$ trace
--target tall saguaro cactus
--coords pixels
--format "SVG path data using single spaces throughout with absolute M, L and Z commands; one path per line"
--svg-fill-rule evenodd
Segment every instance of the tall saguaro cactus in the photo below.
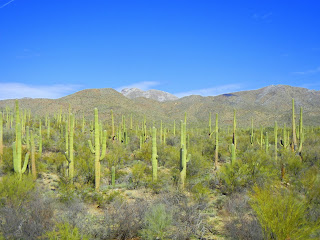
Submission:
M 296 132 L 295 117 L 294 101 L 294 99 L 292 99 L 292 149 L 294 152 L 297 148 L 297 143 Z
M 153 173 L 152 177 L 153 181 L 157 181 L 157 169 L 158 165 L 157 158 L 158 158 L 157 151 L 157 143 L 156 134 L 157 130 L 154 126 L 153 128 L 152 135 L 152 175 Z
M 29 151 L 25 156 L 25 158 L 24 163 L 22 168 L 21 169 L 22 153 L 22 129 L 20 119 L 19 107 L 18 100 L 16 100 L 15 105 L 15 110 L 16 120 L 15 118 L 16 124 L 15 128 L 16 134 L 16 140 L 13 144 L 13 161 L 14 171 L 20 175 L 21 178 L 22 173 L 24 173 L 27 167 L 28 162 L 29 158 Z
M 300 118 L 299 127 L 299 131 L 300 139 L 298 152 L 301 157 L 302 148 L 302 146 L 304 139 L 303 124 L 302 110 L 302 107 L 300 107 Z
M 37 177 L 36 167 L 35 152 L 35 144 L 33 131 L 30 132 L 31 138 L 31 164 L 32 174 L 34 181 Z
M 92 153 L 95 154 L 95 188 L 98 192 L 99 191 L 100 185 L 101 172 L 100 167 L 100 161 L 105 157 L 106 153 L 106 139 L 107 141 L 106 133 L 106 129 L 103 133 L 102 149 L 100 154 L 100 140 L 99 142 L 100 127 L 98 117 L 98 110 L 96 107 L 94 110 L 94 142 L 94 147 L 90 140 L 88 140 L 89 146 Z
M 181 121 L 181 139 L 180 158 L 180 173 L 181 187 L 184 188 L 186 176 L 186 170 L 187 162 L 189 162 L 191 157 L 191 153 L 190 155 L 189 153 L 187 158 L 187 153 L 186 142 L 187 144 L 186 135 L 186 122 Z
M 68 175 L 72 182 L 74 175 L 74 128 L 75 124 L 74 122 L 74 118 L 73 114 L 70 114 L 70 115 L 68 118 L 70 122 L 70 124 L 66 124 L 66 149 L 65 155 L 68 162 Z M 67 128 L 70 127 L 69 132 L 68 130 L 68 129 Z M 68 135 L 68 131 L 69 133 Z M 69 142 L 68 140 L 69 138 Z

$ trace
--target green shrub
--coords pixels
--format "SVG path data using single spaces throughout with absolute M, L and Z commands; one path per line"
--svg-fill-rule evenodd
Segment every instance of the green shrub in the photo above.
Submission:
M 255 186 L 250 196 L 251 197 L 250 204 L 254 210 L 259 221 L 263 229 L 265 235 L 265 239 L 312 239 L 312 234 L 316 232 L 317 229 L 320 229 L 320 219 L 317 222 L 311 221 L 307 218 L 308 206 L 307 202 L 303 198 L 299 198 L 295 193 L 281 187 L 271 186 L 264 188 L 260 188 Z
M 44 239 L 55 240 L 89 240 L 89 237 L 87 236 L 81 236 L 77 227 L 73 227 L 67 222 L 63 223 L 58 223 L 53 231 L 47 232 L 43 237 Z
M 166 210 L 166 206 L 162 204 L 158 204 L 151 207 L 146 213 L 144 220 L 145 228 L 140 231 L 142 238 L 147 240 L 162 239 L 169 239 L 170 233 L 170 227 L 172 223 L 172 214 Z
M 28 201 L 34 190 L 35 186 L 32 176 L 26 175 L 22 175 L 22 178 L 15 174 L 16 175 L 10 175 L 4 176 L 1 182 L 0 187 L 0 206 L 3 205 L 7 205 L 17 207 L 21 205 L 24 201 Z

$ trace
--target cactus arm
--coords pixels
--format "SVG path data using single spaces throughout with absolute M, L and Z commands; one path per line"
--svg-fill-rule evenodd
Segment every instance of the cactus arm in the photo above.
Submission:
M 88 140 L 88 143 L 91 153 L 95 154 L 95 151 L 92 144 L 91 140 Z
M 191 154 L 188 154 L 188 157 L 186 158 L 186 162 L 189 162 L 191 159 Z
M 102 150 L 100 158 L 100 160 L 104 159 L 106 155 L 106 149 L 107 135 L 107 131 L 105 130 L 103 131 L 102 146 Z
M 158 155 L 157 154 L 156 135 L 156 129 L 157 128 L 153 127 L 152 136 L 152 175 L 153 173 L 152 177 L 153 181 L 156 181 L 157 179 L 157 164 L 158 166 L 157 159 Z
M 24 162 L 23 167 L 21 170 L 21 174 L 25 172 L 27 168 L 28 163 L 30 154 L 28 153 L 30 152 L 26 153 Z

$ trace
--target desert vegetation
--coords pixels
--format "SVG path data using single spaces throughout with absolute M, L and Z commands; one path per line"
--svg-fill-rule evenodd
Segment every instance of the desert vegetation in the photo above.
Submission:
M 202 126 L 188 126 L 188 114 L 181 112 L 181 119 L 174 119 L 170 122 L 164 122 L 160 119 L 138 118 L 131 113 L 118 115 L 115 108 L 106 119 L 98 108 L 92 109 L 92 117 L 87 117 L 73 111 L 71 103 L 67 112 L 61 109 L 53 115 L 34 116 L 29 109 L 20 109 L 18 99 L 13 106 L 8 106 L 0 110 L 0 239 L 255 239 L 277 239 L 281 240 L 306 239 L 320 239 L 320 128 L 316 126 L 305 126 L 303 122 L 303 108 L 296 113 L 294 100 L 292 99 L 291 124 L 275 122 L 273 126 L 256 124 L 253 118 L 250 126 L 239 128 L 237 122 L 237 109 L 234 110 L 230 126 L 218 120 L 221 115 L 208 113 L 208 123 Z

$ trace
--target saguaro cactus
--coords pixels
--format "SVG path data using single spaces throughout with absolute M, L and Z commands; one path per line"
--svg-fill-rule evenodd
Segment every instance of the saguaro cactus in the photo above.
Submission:
M 72 182 L 74 175 L 74 123 L 74 118 L 73 114 L 70 114 L 69 118 L 70 124 L 66 124 L 66 150 L 65 155 L 68 162 L 68 175 Z M 68 126 L 70 126 L 69 133 L 68 135 Z M 69 141 L 67 140 L 69 137 Z
M 189 153 L 187 158 L 186 140 L 186 123 L 182 121 L 181 122 L 181 139 L 180 158 L 180 173 L 181 187 L 184 188 L 186 176 L 186 168 L 187 162 L 189 162 L 191 158 L 191 153 L 190 155 Z
M 95 154 L 95 188 L 98 192 L 99 191 L 100 185 L 100 160 L 101 160 L 105 157 L 106 153 L 106 141 L 107 139 L 106 134 L 106 129 L 103 133 L 103 139 L 102 150 L 100 154 L 100 144 L 99 139 L 100 129 L 98 117 L 98 110 L 96 107 L 94 110 L 94 137 L 95 141 L 94 143 L 94 147 L 90 140 L 88 140 L 89 146 L 92 153 Z
M 36 168 L 35 151 L 35 144 L 33 131 L 30 132 L 31 138 L 31 164 L 32 174 L 34 181 L 37 177 Z
M 296 132 L 295 117 L 294 101 L 294 99 L 292 99 L 292 149 L 294 152 L 297 148 L 297 143 Z
M 16 120 L 15 118 L 16 124 L 15 128 L 16 134 L 16 140 L 13 144 L 13 161 L 14 171 L 19 174 L 20 174 L 20 178 L 23 172 L 24 173 L 27 167 L 29 159 L 29 152 L 26 153 L 24 163 L 22 168 L 21 169 L 22 153 L 22 135 L 19 108 L 18 100 L 16 100 L 15 104 L 15 108 Z
M 251 129 L 250 140 L 250 144 L 253 145 L 254 141 L 254 136 L 253 121 L 253 117 L 251 120 Z
M 299 130 L 300 139 L 299 144 L 298 154 L 301 156 L 302 149 L 302 145 L 304 140 L 303 123 L 302 111 L 302 107 L 300 107 L 300 115 Z
M 158 165 L 157 158 L 158 158 L 157 151 L 157 143 L 156 134 L 157 130 L 154 126 L 153 128 L 152 135 L 152 175 L 153 173 L 152 177 L 153 181 L 157 181 L 157 169 Z

